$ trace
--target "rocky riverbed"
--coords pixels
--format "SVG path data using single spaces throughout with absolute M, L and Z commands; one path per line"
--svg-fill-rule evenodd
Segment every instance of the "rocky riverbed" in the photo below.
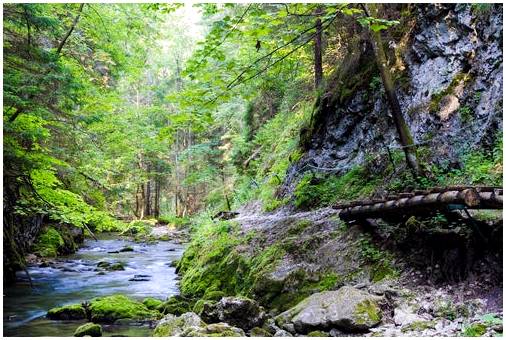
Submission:
M 53 308 L 69 304 L 78 304 L 103 296 L 120 295 L 127 296 L 134 301 L 142 301 L 147 298 L 154 298 L 162 300 L 179 292 L 177 285 L 178 279 L 172 262 L 180 258 L 184 248 L 182 244 L 167 241 L 135 242 L 128 238 L 103 234 L 98 241 L 88 239 L 80 250 L 75 254 L 44 261 L 34 258 L 28 269 L 33 285 L 33 290 L 25 273 L 19 273 L 20 281 L 13 286 L 7 286 L 4 290 L 4 336 L 72 336 L 77 327 L 84 322 L 79 320 L 54 320 L 45 317 L 46 313 Z M 104 335 L 150 336 L 152 332 L 149 323 L 130 325 L 126 322 L 120 323 L 108 322 L 103 324 Z

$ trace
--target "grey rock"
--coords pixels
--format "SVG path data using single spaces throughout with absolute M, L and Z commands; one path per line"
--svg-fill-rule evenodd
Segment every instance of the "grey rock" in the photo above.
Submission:
M 197 314 L 190 312 L 187 313 L 185 313 L 178 317 L 172 314 L 168 314 L 158 322 L 154 331 L 154 336 L 181 336 L 182 333 L 193 327 L 198 328 L 207 326 L 200 318 Z
M 219 302 L 212 304 L 208 303 L 204 305 L 201 315 L 204 321 L 209 323 L 218 322 L 225 322 L 231 325 L 247 330 L 251 329 L 255 327 L 260 327 L 266 319 L 266 314 L 263 308 L 255 301 L 247 298 L 233 297 L 223 297 Z
M 242 329 L 228 325 L 227 323 L 216 323 L 198 327 L 193 326 L 188 328 L 182 332 L 179 336 L 186 337 L 245 337 L 246 335 Z
M 353 332 L 360 331 L 366 331 L 380 322 L 382 317 L 380 309 L 378 305 L 380 298 L 352 287 L 345 286 L 336 291 L 330 291 L 314 294 L 304 300 L 294 307 L 279 315 L 275 319 L 277 324 L 284 329 L 292 322 L 297 333 L 306 334 L 312 330 L 324 330 L 333 328 L 337 328 L 341 330 Z
M 284 330 L 279 330 L 273 335 L 276 337 L 293 337 L 293 335 L 288 332 Z
M 400 306 L 402 307 L 395 308 L 394 311 L 394 323 L 399 326 L 403 326 L 408 325 L 414 322 L 421 321 L 425 321 L 425 320 L 416 314 L 411 311 L 407 306 Z

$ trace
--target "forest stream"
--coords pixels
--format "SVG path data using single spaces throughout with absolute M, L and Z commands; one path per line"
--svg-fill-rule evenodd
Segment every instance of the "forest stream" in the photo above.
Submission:
M 184 246 L 160 240 L 157 244 L 135 243 L 126 239 L 119 239 L 115 234 L 102 234 L 97 241 L 87 239 L 81 249 L 75 254 L 55 259 L 46 267 L 28 266 L 33 285 L 33 290 L 25 273 L 20 272 L 17 284 L 4 288 L 4 336 L 70 336 L 83 321 L 58 321 L 50 320 L 45 317 L 47 310 L 57 306 L 89 300 L 95 297 L 116 294 L 123 294 L 138 301 L 148 297 L 163 299 L 178 293 L 177 276 L 171 262 L 181 257 Z M 141 325 L 103 325 L 104 336 L 150 336 L 152 332 L 149 324 Z M 96 269 L 99 261 L 123 262 L 126 270 L 108 272 L 104 275 L 98 275 Z M 133 247 L 133 252 L 108 253 L 117 251 L 128 246 Z M 136 276 L 136 280 L 147 280 L 145 281 L 130 281 Z

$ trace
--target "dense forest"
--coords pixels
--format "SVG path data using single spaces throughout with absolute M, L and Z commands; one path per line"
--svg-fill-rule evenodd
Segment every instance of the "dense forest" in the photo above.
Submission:
M 190 4 L 8 3 L 3 5 L 3 220 L 4 334 L 14 336 L 39 335 L 229 336 L 460 335 L 502 335 L 503 7 L 499 4 L 275 4 L 261 3 Z M 67 291 L 73 281 L 84 285 Z

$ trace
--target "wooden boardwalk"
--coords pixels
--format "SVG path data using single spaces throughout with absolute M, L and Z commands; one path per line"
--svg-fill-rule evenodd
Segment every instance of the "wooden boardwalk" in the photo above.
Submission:
M 463 209 L 503 209 L 503 192 L 502 188 L 496 187 L 474 186 L 453 186 L 442 188 L 434 188 L 427 190 L 420 190 L 388 196 L 383 199 L 353 201 L 345 204 L 334 205 L 334 208 L 341 210 L 339 214 L 340 218 L 344 220 L 361 220 L 369 218 L 392 218 L 410 215 L 426 214 L 431 212 L 444 211 Z

